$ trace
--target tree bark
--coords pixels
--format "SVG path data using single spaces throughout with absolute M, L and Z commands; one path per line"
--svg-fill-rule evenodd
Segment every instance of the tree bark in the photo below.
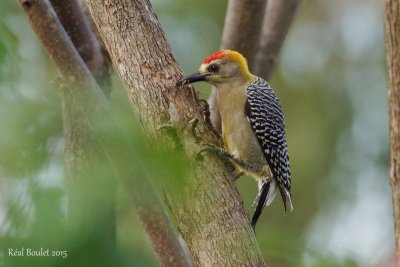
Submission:
M 271 76 L 275 66 L 281 49 L 293 19 L 299 3 L 299 0 L 269 0 L 265 14 L 260 40 L 259 47 L 255 62 L 254 73 L 268 81 Z
M 156 140 L 160 135 L 159 127 L 170 122 L 179 134 L 182 148 L 189 157 L 194 159 L 201 146 L 191 134 L 190 121 L 196 120 L 198 124 L 195 130 L 204 142 L 213 143 L 219 142 L 205 123 L 199 108 L 197 96 L 191 87 L 176 88 L 175 83 L 184 75 L 176 62 L 169 45 L 149 2 L 145 0 L 124 0 L 116 1 L 86 0 L 90 11 L 109 53 L 126 89 L 134 111 L 139 116 L 145 131 L 151 140 Z M 232 181 L 227 167 L 213 155 L 206 155 L 203 161 L 193 162 L 190 167 L 193 174 L 185 180 L 185 190 L 179 192 L 180 198 L 166 192 L 172 214 L 197 266 L 265 266 L 263 260 L 240 197 Z M 172 144 L 164 137 L 166 149 L 171 149 Z
M 76 0 L 79 4 L 81 11 L 84 15 L 85 16 L 91 30 L 97 40 L 97 42 L 100 47 L 101 54 L 103 55 L 103 63 L 107 65 L 108 70 L 111 72 L 112 70 L 112 66 L 110 57 L 107 50 L 106 49 L 103 40 L 102 40 L 96 25 L 93 20 L 91 16 L 87 6 L 85 2 L 85 0 Z M 110 84 L 111 86 L 111 81 Z M 104 88 L 103 91 L 104 93 Z
M 400 4 L 399 0 L 385 0 L 385 23 L 386 45 L 386 56 L 388 71 L 388 87 L 389 109 L 390 147 L 390 182 L 392 189 L 392 197 L 393 201 L 395 233 L 397 261 L 397 266 L 400 266 L 400 29 Z
M 108 96 L 111 90 L 110 67 L 108 56 L 102 51 L 102 46 L 92 28 L 90 20 L 91 19 L 81 6 L 81 3 L 77 0 L 71 0 L 67 1 L 61 0 L 50 0 L 52 5 L 57 14 L 60 21 L 75 47 L 100 86 L 104 93 Z
M 120 179 L 136 209 L 162 265 L 167 266 L 187 267 L 192 266 L 189 258 L 180 243 L 176 233 L 158 197 L 149 183 L 148 171 L 143 169 L 144 164 L 139 162 L 140 156 L 135 153 L 132 142 L 121 134 L 111 115 L 108 102 L 68 37 L 50 4 L 47 0 L 20 0 L 21 5 L 27 16 L 31 25 L 63 76 L 65 84 L 62 91 L 67 171 L 71 183 L 79 183 L 80 187 L 73 186 L 71 194 L 76 195 L 71 198 L 69 219 L 73 226 L 85 227 L 89 230 L 93 231 L 98 238 L 92 246 L 101 246 L 94 250 L 96 254 L 88 265 L 104 265 L 104 253 L 99 257 L 99 248 L 106 254 L 113 253 L 113 241 L 103 235 L 112 232 L 107 228 L 109 220 L 105 225 L 101 221 L 103 217 L 97 215 L 103 211 L 98 206 L 109 205 L 108 199 L 104 199 L 104 193 L 107 189 L 107 185 L 112 184 L 112 173 Z M 104 206 L 107 212 L 113 211 L 113 207 Z M 95 220 L 96 226 L 92 227 Z M 136 159 L 131 161 L 126 159 Z

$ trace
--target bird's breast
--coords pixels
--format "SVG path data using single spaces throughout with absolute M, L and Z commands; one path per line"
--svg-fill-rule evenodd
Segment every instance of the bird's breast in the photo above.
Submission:
M 230 153 L 253 165 L 258 173 L 265 172 L 265 166 L 268 165 L 261 148 L 258 142 L 245 113 L 245 105 L 247 98 L 247 83 L 241 84 L 225 84 L 218 87 L 217 92 L 218 102 L 220 110 L 222 126 L 222 133 L 225 149 Z M 247 173 L 253 176 L 258 177 L 253 173 Z
M 242 112 L 231 112 L 228 114 L 224 114 L 221 111 L 222 123 L 222 132 L 225 148 L 228 152 L 253 165 L 258 172 L 262 172 L 265 170 L 264 166 L 267 165 L 264 155 L 247 118 L 244 112 L 244 107 Z

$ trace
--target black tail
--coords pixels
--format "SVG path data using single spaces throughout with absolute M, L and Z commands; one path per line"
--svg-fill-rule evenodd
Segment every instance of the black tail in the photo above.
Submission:
M 255 233 L 255 230 L 256 224 L 264 208 L 266 199 L 267 197 L 270 186 L 270 182 L 266 182 L 268 183 L 264 183 L 261 189 L 261 193 L 256 209 L 252 218 L 251 224 L 254 231 Z

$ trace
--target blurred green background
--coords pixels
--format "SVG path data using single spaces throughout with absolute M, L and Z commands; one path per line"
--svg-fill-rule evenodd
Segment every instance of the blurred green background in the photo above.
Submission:
M 307 0 L 302 2 L 282 51 L 279 62 L 271 82 L 284 107 L 292 168 L 294 212 L 285 216 L 279 199 L 266 209 L 258 224 L 257 237 L 268 266 L 392 266 L 394 250 L 391 193 L 388 181 L 388 139 L 387 94 L 385 80 L 383 5 L 382 1 L 366 0 L 337 1 Z M 66 197 L 60 100 L 56 78 L 57 72 L 32 31 L 16 1 L 2 0 L 0 4 L 0 266 L 47 266 L 68 265 L 73 257 L 82 257 L 94 245 L 85 241 L 86 232 L 78 233 L 79 240 L 65 234 Z M 157 0 L 152 2 L 177 58 L 187 74 L 194 72 L 206 56 L 219 49 L 227 1 Z M 119 189 L 117 214 L 118 266 L 158 266 L 139 221 L 123 190 Z M 69 262 L 58 258 L 15 258 L 8 256 L 8 248 L 47 247 L 59 250 L 68 250 Z M 123 89 L 115 76 L 112 101 L 121 123 L 128 129 L 133 126 L 132 114 Z M 256 185 L 252 179 L 246 177 L 239 180 L 238 186 L 249 213 L 251 204 L 257 191 Z M 210 86 L 197 85 L 202 97 L 207 98 Z

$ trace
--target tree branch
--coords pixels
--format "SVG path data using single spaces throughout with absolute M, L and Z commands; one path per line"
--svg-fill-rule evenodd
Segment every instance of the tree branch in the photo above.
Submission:
M 388 87 L 389 109 L 390 143 L 390 158 L 391 162 L 390 171 L 390 182 L 392 189 L 392 194 L 394 214 L 395 235 L 397 260 L 397 266 L 400 266 L 400 107 L 400 35 L 399 29 L 400 23 L 400 3 L 396 0 L 385 0 L 385 23 L 386 45 L 386 58 L 388 70 Z
M 77 0 L 79 3 L 80 8 L 82 13 L 83 13 L 87 20 L 92 31 L 95 36 L 100 47 L 100 50 L 103 56 L 103 58 L 109 69 L 113 68 L 112 67 L 111 60 L 107 50 L 106 49 L 103 40 L 102 40 L 96 25 L 95 24 L 91 16 L 87 6 L 84 0 Z
M 228 4 L 221 44 L 221 49 L 230 49 L 239 51 L 247 58 L 250 69 L 253 66 L 258 48 L 262 24 L 267 0 L 230 0 Z M 208 101 L 210 106 L 211 118 L 211 122 L 218 131 L 221 132 L 221 120 L 215 87 L 213 87 Z
M 264 12 L 267 0 L 230 0 L 228 4 L 221 46 L 222 49 L 232 49 L 241 52 L 247 59 L 250 66 L 252 66 L 257 52 L 264 14 Z
M 107 100 L 101 92 L 90 72 L 75 49 L 59 21 L 56 14 L 47 0 L 20 0 L 21 5 L 26 14 L 33 29 L 43 44 L 52 59 L 62 74 L 67 85 L 63 90 L 64 124 L 67 133 L 66 142 L 72 140 L 78 143 L 66 144 L 78 158 L 66 158 L 67 168 L 76 179 L 91 177 L 93 167 L 100 168 L 100 172 L 106 169 L 115 171 L 115 175 L 120 179 L 136 209 L 155 250 L 163 266 L 191 266 L 190 261 L 181 245 L 158 197 L 149 183 L 148 172 L 142 168 L 144 164 L 139 162 L 140 156 L 136 154 L 132 142 L 119 132 L 119 128 L 113 120 Z M 89 181 L 88 185 L 98 191 L 95 181 Z M 79 135 L 81 138 L 73 138 L 67 134 Z M 107 164 L 107 168 L 103 168 L 103 163 Z M 132 158 L 136 161 L 126 161 Z M 106 130 L 112 129 L 112 133 Z M 93 212 L 88 211 L 92 216 Z
M 264 18 L 259 45 L 259 50 L 256 57 L 255 64 L 254 73 L 259 76 L 269 81 L 277 61 L 279 54 L 293 19 L 296 10 L 300 0 L 269 0 Z
M 65 151 L 65 158 L 70 160 L 66 161 L 67 170 L 69 173 L 69 217 L 70 221 L 77 225 L 83 225 L 93 220 L 94 216 L 93 212 L 98 206 L 102 206 L 102 215 L 97 217 L 98 225 L 105 226 L 101 228 L 97 227 L 98 231 L 106 242 L 110 253 L 115 250 L 116 242 L 116 210 L 115 195 L 116 191 L 115 178 L 107 169 L 95 175 L 90 175 L 87 171 L 90 162 L 97 162 L 98 164 L 103 161 L 101 149 L 97 148 L 88 129 L 84 126 L 85 120 L 79 110 L 75 113 L 68 102 L 66 94 L 63 94 L 63 111 Z M 100 85 L 104 93 L 109 94 L 111 83 L 109 72 L 109 65 L 102 52 L 96 37 L 92 31 L 88 22 L 86 14 L 83 13 L 77 0 L 49 0 L 55 10 L 62 25 L 76 49 L 88 68 Z M 98 194 L 90 194 L 93 192 L 86 186 L 89 182 L 97 184 Z M 108 167 L 107 163 L 101 166 Z M 102 199 L 104 203 L 99 203 Z M 79 166 L 83 164 L 87 166 Z
M 77 86 L 74 86 L 69 89 L 76 92 L 84 92 L 83 96 L 88 100 L 93 98 L 97 102 L 101 103 L 102 106 L 108 106 L 108 102 L 99 89 L 93 77 L 75 48 L 57 17 L 57 15 L 50 4 L 48 0 L 19 0 L 20 4 L 28 19 L 34 31 L 63 76 L 66 76 L 67 80 Z M 82 86 L 87 89 L 81 91 L 77 87 Z M 41 13 L 43 17 L 36 15 Z M 77 94 L 81 97 L 83 95 Z
M 173 56 L 156 16 L 147 0 L 122 0 L 116 1 L 86 0 L 90 11 L 125 87 L 134 110 L 140 117 L 144 130 L 152 141 L 161 134 L 157 129 L 167 121 L 174 125 L 181 138 L 182 146 L 189 158 L 194 158 L 201 147 L 190 134 L 189 121 L 198 120 L 196 131 L 204 141 L 210 143 L 218 141 L 204 122 L 194 90 L 190 87 L 176 88 L 175 84 L 183 75 Z M 211 156 L 206 156 L 204 160 L 190 165 L 193 174 L 185 180 L 185 190 L 181 190 L 178 197 L 165 191 L 170 200 L 170 210 L 189 249 L 197 266 L 265 266 L 254 235 L 251 228 L 240 197 L 230 177 L 229 171 L 221 161 Z M 166 141 L 164 146 L 169 147 Z
M 78 51 L 83 60 L 95 78 L 105 94 L 108 96 L 111 89 L 110 87 L 111 83 L 109 74 L 110 72 L 109 67 L 109 61 L 106 54 L 102 52 L 102 47 L 96 35 L 93 31 L 90 22 L 91 18 L 83 10 L 78 0 L 71 0 L 67 1 L 61 0 L 49 0 L 57 14 L 60 21 L 75 47 Z

